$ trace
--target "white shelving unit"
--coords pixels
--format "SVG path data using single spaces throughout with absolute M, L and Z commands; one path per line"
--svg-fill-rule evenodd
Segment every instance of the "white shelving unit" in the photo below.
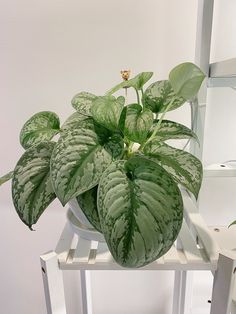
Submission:
M 191 282 L 188 278 L 188 270 L 200 270 L 211 271 L 214 277 L 211 305 L 211 314 L 236 314 L 236 303 L 233 299 L 234 291 L 234 274 L 236 270 L 236 248 L 233 240 L 236 239 L 236 228 L 215 227 L 209 228 L 200 214 L 195 202 L 184 189 L 182 193 L 184 201 L 185 215 L 183 225 L 177 241 L 165 255 L 154 262 L 140 269 L 140 271 L 157 270 L 175 270 L 173 308 L 173 314 L 191 314 L 190 293 L 187 288 Z M 66 224 L 55 250 L 41 256 L 41 263 L 47 309 L 47 314 L 66 314 L 64 290 L 62 274 L 62 270 L 79 270 L 81 275 L 81 303 L 84 314 L 91 314 L 90 307 L 87 301 L 86 270 L 126 270 L 115 263 L 105 243 L 85 240 L 75 235 L 69 225 Z M 194 115 L 196 119 L 194 125 L 194 130 L 197 134 L 201 144 L 200 148 L 192 141 L 190 151 L 201 159 L 204 135 L 207 89 L 214 87 L 236 87 L 236 58 L 221 62 L 210 64 L 210 53 L 214 0 L 199 0 L 195 61 L 208 76 L 200 91 L 198 100 L 193 101 Z M 204 177 L 225 177 L 236 176 L 236 167 L 228 164 L 215 164 L 204 169 Z

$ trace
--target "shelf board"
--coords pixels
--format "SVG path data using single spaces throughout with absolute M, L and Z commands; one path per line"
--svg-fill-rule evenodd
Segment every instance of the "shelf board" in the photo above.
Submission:
M 236 162 L 234 166 L 232 163 L 221 163 L 219 164 L 213 164 L 208 166 L 204 168 L 204 177 L 236 177 Z
M 210 64 L 209 74 L 208 83 L 208 87 L 236 87 L 236 58 L 232 58 L 232 59 L 225 60 L 223 61 Z

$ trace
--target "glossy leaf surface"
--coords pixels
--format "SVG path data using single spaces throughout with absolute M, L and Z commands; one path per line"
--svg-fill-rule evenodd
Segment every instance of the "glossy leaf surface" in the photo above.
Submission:
M 35 114 L 26 122 L 21 130 L 20 135 L 20 142 L 22 146 L 26 149 L 34 145 L 44 141 L 48 141 L 52 139 L 60 130 L 60 122 L 58 116 L 53 112 L 48 111 L 44 111 Z
M 181 227 L 183 215 L 183 206 L 181 194 L 176 184 L 172 178 L 164 169 L 154 162 L 140 157 L 134 157 L 126 161 L 117 161 L 111 164 L 105 171 L 99 184 L 98 193 L 98 208 L 102 230 L 110 250 L 115 260 L 122 266 L 134 268 L 143 266 L 153 261 L 168 251 L 175 240 Z
M 50 159 L 55 143 L 49 142 L 43 142 L 30 148 L 22 155 L 15 168 L 12 183 L 12 195 L 15 208 L 21 220 L 30 228 L 36 223 L 41 215 L 48 206 L 56 197 L 51 183 L 50 172 Z

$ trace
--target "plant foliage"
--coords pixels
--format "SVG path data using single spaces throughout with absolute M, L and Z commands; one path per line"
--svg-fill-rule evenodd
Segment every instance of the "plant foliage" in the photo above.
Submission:
M 22 221 L 31 229 L 51 202 L 57 197 L 64 207 L 69 200 L 76 198 L 83 212 L 95 229 L 102 233 L 115 260 L 122 266 L 134 268 L 144 266 L 167 252 L 175 240 L 180 230 L 183 217 L 183 201 L 178 185 L 182 185 L 197 198 L 201 186 L 202 176 L 202 164 L 196 157 L 185 151 L 173 147 L 166 143 L 167 140 L 184 139 L 198 140 L 196 134 L 185 126 L 176 122 L 164 119 L 166 113 L 179 107 L 196 96 L 205 76 L 197 66 L 191 63 L 183 63 L 174 68 L 169 75 L 169 80 L 155 81 L 144 90 L 144 86 L 151 78 L 154 72 L 143 72 L 131 79 L 120 83 L 111 89 L 103 97 L 86 92 L 80 92 L 73 97 L 72 104 L 75 111 L 61 126 L 58 116 L 52 112 L 39 112 L 29 119 L 22 128 L 19 141 L 26 150 L 18 162 L 14 170 L 0 179 L 0 184 L 12 178 L 12 195 L 15 208 Z M 125 88 L 133 88 L 137 95 L 137 103 L 126 104 L 123 96 L 114 97 L 114 93 Z M 59 137 L 57 142 L 51 141 L 57 133 Z

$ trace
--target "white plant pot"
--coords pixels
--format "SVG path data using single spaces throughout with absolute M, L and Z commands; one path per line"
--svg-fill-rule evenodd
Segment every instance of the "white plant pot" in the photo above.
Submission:
M 76 199 L 73 199 L 68 202 L 69 208 L 67 214 L 67 218 L 73 231 L 81 237 L 87 240 L 92 240 L 101 242 L 105 242 L 104 236 L 93 227 L 88 220 L 82 211 Z

